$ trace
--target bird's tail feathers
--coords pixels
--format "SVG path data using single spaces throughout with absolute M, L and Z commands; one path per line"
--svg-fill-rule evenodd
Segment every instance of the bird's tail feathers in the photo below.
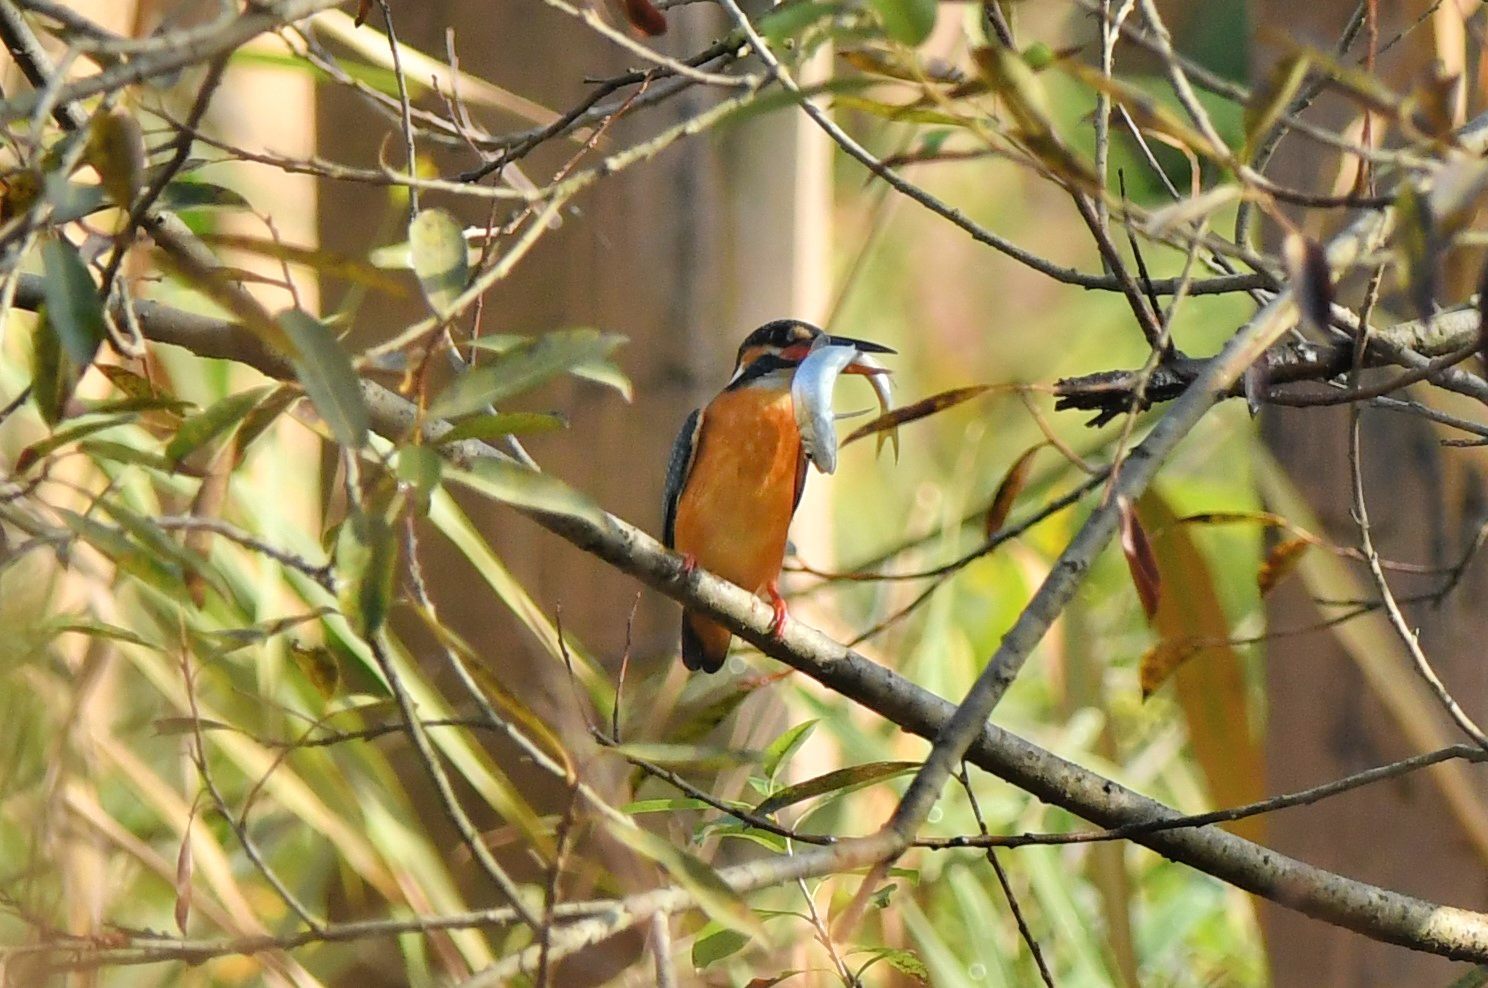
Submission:
M 732 633 L 722 626 L 684 612 L 681 624 L 681 653 L 684 665 L 688 670 L 715 673 L 723 667 L 732 638 Z

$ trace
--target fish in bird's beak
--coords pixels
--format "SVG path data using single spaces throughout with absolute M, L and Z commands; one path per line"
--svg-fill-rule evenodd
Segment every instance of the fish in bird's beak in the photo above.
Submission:
M 891 348 L 872 342 L 824 334 L 812 342 L 799 357 L 800 361 L 793 378 L 792 391 L 794 413 L 806 454 L 822 473 L 835 472 L 837 444 L 832 400 L 837 378 L 844 373 L 867 376 L 877 396 L 881 410 L 887 412 L 892 406 L 888 376 L 890 371 L 877 362 L 873 353 L 896 353 Z M 879 450 L 887 439 L 892 439 L 896 460 L 899 453 L 897 430 L 879 436 Z M 786 351 L 782 356 L 793 357 L 798 355 Z

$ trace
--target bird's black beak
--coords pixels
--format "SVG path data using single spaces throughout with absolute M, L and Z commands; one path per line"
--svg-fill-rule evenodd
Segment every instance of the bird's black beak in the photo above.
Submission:
M 827 345 L 850 347 L 865 353 L 876 353 L 893 354 L 898 352 L 887 346 L 869 341 L 841 336 L 829 335 L 826 340 Z

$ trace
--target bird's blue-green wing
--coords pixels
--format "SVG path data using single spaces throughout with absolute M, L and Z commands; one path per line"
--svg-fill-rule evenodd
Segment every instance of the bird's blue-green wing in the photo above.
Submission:
M 669 548 L 674 548 L 674 531 L 678 502 L 693 462 L 701 429 L 702 409 L 695 409 L 685 421 L 673 445 L 667 470 L 664 497 L 663 542 Z

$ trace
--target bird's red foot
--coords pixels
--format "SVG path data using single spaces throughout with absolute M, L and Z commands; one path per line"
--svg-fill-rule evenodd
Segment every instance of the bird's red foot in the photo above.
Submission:
M 685 577 L 690 577 L 696 570 L 698 566 L 698 562 L 696 556 L 691 553 L 682 553 L 681 570 L 681 575 Z
M 777 640 L 781 639 L 788 616 L 788 612 L 786 602 L 780 594 L 777 586 L 773 581 L 765 586 L 772 606 L 773 618 L 769 630 L 771 636 Z

